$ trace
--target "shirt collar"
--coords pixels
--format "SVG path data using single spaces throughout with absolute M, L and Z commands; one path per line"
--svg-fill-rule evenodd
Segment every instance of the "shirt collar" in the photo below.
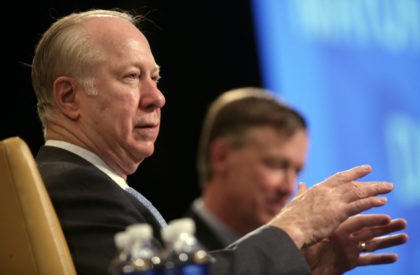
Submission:
M 194 199 L 193 206 L 195 211 L 212 229 L 212 230 L 216 232 L 218 237 L 221 239 L 225 246 L 229 245 L 240 238 L 241 236 L 237 234 L 220 221 L 220 220 L 206 209 L 202 200 L 202 198 Z
M 122 188 L 124 189 L 128 188 L 128 185 L 124 178 L 115 173 L 101 158 L 94 153 L 84 148 L 74 144 L 68 142 L 57 140 L 47 140 L 45 143 L 46 146 L 51 146 L 60 148 L 71 152 L 81 157 L 91 163 L 100 170 L 107 175 Z

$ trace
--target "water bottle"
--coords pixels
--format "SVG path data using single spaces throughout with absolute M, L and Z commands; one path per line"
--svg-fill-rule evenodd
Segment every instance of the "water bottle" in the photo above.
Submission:
M 152 228 L 149 224 L 143 223 L 135 224 L 128 226 L 126 230 L 130 237 L 130 263 L 131 269 L 130 273 L 124 273 L 131 275 L 158 275 L 160 274 L 162 262 L 161 257 L 161 250 L 155 245 L 153 236 L 153 232 Z
M 125 231 L 116 233 L 114 237 L 114 242 L 117 248 L 117 254 L 110 264 L 110 273 L 113 275 L 161 275 L 161 253 L 160 246 L 157 246 L 154 242 L 152 227 L 148 224 L 144 223 L 129 225 Z
M 167 226 L 162 229 L 161 234 L 165 244 L 165 249 L 163 252 L 163 257 L 165 261 L 165 275 L 210 275 L 210 270 L 209 264 L 213 259 L 211 257 L 199 242 L 195 236 L 195 224 L 193 220 L 189 218 L 182 218 L 171 221 Z
M 110 273 L 113 275 L 119 275 L 128 274 L 133 271 L 130 261 L 130 237 L 127 231 L 122 231 L 114 234 L 114 242 L 117 249 L 117 253 L 115 257 L 112 261 L 110 265 Z

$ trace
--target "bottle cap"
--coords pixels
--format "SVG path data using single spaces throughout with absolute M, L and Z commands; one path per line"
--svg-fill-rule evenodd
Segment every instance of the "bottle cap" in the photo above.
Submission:
M 146 223 L 138 223 L 134 224 L 127 226 L 126 231 L 132 238 L 139 238 L 144 240 L 148 239 L 151 239 L 153 236 L 153 231 L 151 225 L 150 225 Z
M 114 242 L 116 246 L 118 249 L 122 249 L 128 244 L 130 237 L 128 233 L 129 232 L 123 231 L 119 232 L 117 232 L 114 236 Z
M 194 221 L 190 218 L 181 218 L 170 221 L 168 225 L 162 229 L 161 234 L 164 241 L 169 243 L 174 241 L 178 236 L 179 234 L 184 233 L 194 234 L 195 232 L 195 225 Z

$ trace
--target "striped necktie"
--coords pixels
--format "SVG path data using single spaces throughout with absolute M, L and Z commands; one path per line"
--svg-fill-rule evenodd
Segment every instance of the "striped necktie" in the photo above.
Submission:
M 148 208 L 155 218 L 159 223 L 162 226 L 160 227 L 165 227 L 167 224 L 165 220 L 159 212 L 148 199 L 143 196 L 143 195 L 133 188 L 131 187 L 129 187 L 125 189 L 125 190 L 136 198 L 147 208 Z

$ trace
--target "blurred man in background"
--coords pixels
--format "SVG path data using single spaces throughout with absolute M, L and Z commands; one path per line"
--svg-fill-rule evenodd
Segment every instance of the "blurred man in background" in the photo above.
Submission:
M 307 122 L 301 114 L 276 98 L 268 91 L 254 87 L 245 87 L 228 91 L 220 95 L 211 105 L 205 118 L 199 143 L 198 156 L 198 171 L 200 183 L 203 192 L 201 197 L 194 201 L 186 215 L 193 218 L 196 224 L 196 233 L 201 243 L 210 250 L 224 248 L 246 234 L 267 223 L 276 216 L 291 198 L 295 191 L 299 174 L 305 166 L 309 143 Z M 352 218 L 334 233 L 344 240 L 353 242 L 348 235 L 362 229 L 372 232 L 371 238 L 404 228 L 403 220 L 396 220 L 379 229 L 382 222 L 387 223 L 389 217 L 385 215 L 362 215 Z M 384 263 L 396 260 L 395 255 L 384 254 Z M 371 251 L 387 247 L 383 242 L 381 246 L 369 247 Z M 359 255 L 353 255 L 353 264 L 356 265 Z

